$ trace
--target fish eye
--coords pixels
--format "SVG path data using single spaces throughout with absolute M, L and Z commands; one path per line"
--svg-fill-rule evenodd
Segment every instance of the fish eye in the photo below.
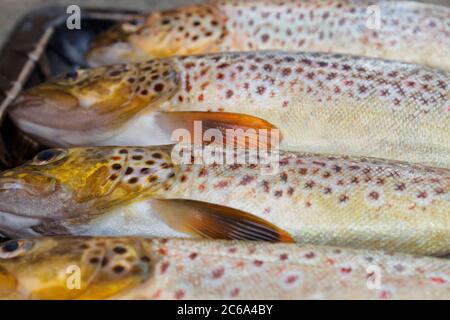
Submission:
M 0 259 L 7 259 L 16 257 L 30 250 L 33 246 L 33 241 L 31 240 L 11 240 L 0 244 Z
M 67 72 L 64 77 L 65 80 L 76 80 L 78 75 L 78 72 L 76 70 L 72 70 L 72 71 Z
M 32 163 L 32 164 L 41 165 L 47 164 L 61 159 L 66 155 L 67 151 L 63 149 L 47 149 L 49 150 L 44 150 L 40 152 L 33 158 Z

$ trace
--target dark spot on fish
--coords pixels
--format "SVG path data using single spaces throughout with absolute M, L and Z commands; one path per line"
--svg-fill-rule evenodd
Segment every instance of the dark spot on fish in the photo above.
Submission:
M 118 177 L 118 175 L 116 174 L 114 174 L 110 176 L 110 180 L 116 180 Z
M 163 19 L 161 22 L 162 25 L 166 25 L 170 23 L 170 19 Z
M 159 178 L 157 176 L 153 175 L 152 175 L 148 177 L 148 180 L 150 183 L 155 181 Z
M 153 160 L 149 160 L 145 162 L 147 165 L 154 165 L 155 162 Z
M 123 247 L 118 246 L 114 248 L 113 251 L 118 254 L 124 254 L 127 250 L 127 249 Z
M 149 168 L 143 168 L 139 171 L 143 174 L 148 174 L 150 172 Z
M 129 175 L 134 171 L 132 167 L 128 167 L 126 170 L 125 175 Z
M 164 85 L 162 83 L 158 83 L 154 86 L 154 90 L 157 92 L 161 92 L 164 88 Z
M 141 259 L 141 261 L 146 262 L 150 262 L 150 258 L 146 256 L 142 256 Z
M 100 259 L 96 257 L 91 258 L 89 261 L 91 264 L 98 264 L 100 261 Z
M 136 177 L 134 177 L 130 179 L 127 181 L 131 184 L 135 184 L 138 180 L 138 178 Z
M 143 156 L 141 155 L 136 155 L 132 156 L 132 159 L 135 160 L 142 160 L 143 158 Z
M 128 150 L 124 149 L 122 149 L 118 152 L 121 154 L 127 154 L 128 152 Z
M 162 157 L 163 156 L 159 153 L 154 153 L 153 152 L 152 157 L 156 159 L 161 159 Z
M 101 262 L 101 266 L 103 267 L 107 266 L 109 262 L 108 258 L 104 257 Z
M 116 164 L 118 163 L 114 164 L 113 163 L 112 168 L 114 170 L 120 170 L 122 168 L 121 164 Z
M 108 74 L 111 76 L 117 76 L 121 74 L 123 72 L 120 70 L 116 70 L 112 71 Z
M 113 267 L 113 270 L 114 272 L 119 274 L 120 273 L 124 272 L 125 268 L 124 267 L 120 265 L 117 265 Z

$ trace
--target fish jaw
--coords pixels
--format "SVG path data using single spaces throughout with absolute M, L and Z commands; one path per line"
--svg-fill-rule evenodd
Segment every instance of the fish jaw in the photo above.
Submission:
M 178 79 L 177 72 L 168 61 L 149 61 L 141 64 L 122 66 L 113 66 L 81 70 L 64 75 L 52 81 L 34 87 L 21 94 L 9 110 L 12 119 L 20 129 L 40 141 L 50 146 L 62 146 L 98 144 L 112 137 L 138 115 L 151 113 L 159 109 L 160 105 L 169 99 L 178 88 Z
M 100 242 L 88 237 L 77 237 L 71 238 L 56 237 L 22 240 L 13 240 L 0 245 L 0 299 L 102 299 L 126 290 L 134 286 L 147 277 L 151 270 L 151 262 L 145 255 L 138 241 L 126 238 L 120 239 L 103 238 Z

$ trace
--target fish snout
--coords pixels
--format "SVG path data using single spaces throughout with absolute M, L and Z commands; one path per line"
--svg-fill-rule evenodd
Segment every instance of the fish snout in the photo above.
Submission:
M 55 127 L 56 128 L 66 126 L 71 123 L 70 118 L 73 122 L 73 111 L 77 110 L 79 103 L 76 97 L 62 89 L 55 88 L 49 89 L 39 86 L 34 88 L 21 94 L 10 108 L 9 113 L 13 121 L 25 132 L 33 134 L 33 126 Z

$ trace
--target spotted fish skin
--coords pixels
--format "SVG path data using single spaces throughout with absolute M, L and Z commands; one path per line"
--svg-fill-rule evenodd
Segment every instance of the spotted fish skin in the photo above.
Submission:
M 450 126 L 449 92 L 450 74 L 446 71 L 439 71 L 410 64 L 335 54 L 271 52 L 249 52 L 245 53 L 224 53 L 201 56 L 179 57 L 135 64 L 80 70 L 74 77 L 37 86 L 22 94 L 10 111 L 12 118 L 21 129 L 51 146 L 98 145 L 154 145 L 171 143 L 170 139 L 164 136 L 165 127 L 156 117 L 163 112 L 184 111 L 188 112 L 205 111 L 245 114 L 263 119 L 279 128 L 283 137 L 280 148 L 286 150 L 366 156 L 420 163 L 440 167 L 450 168 L 450 142 L 447 131 Z
M 136 238 L 76 237 L 54 237 L 13 241 L 0 245 L 0 299 L 250 299 L 450 299 L 450 261 L 445 259 L 386 254 L 378 251 L 359 250 L 314 246 L 301 246 L 294 244 L 275 244 L 228 241 Z M 71 290 L 67 287 L 68 277 L 67 268 L 71 265 L 78 266 L 81 273 L 79 290 Z
M 91 65 L 122 63 L 169 56 L 232 51 L 269 50 L 336 52 L 404 61 L 449 70 L 450 66 L 447 56 L 450 49 L 449 31 L 447 22 L 450 17 L 449 7 L 405 1 L 380 1 L 356 0 L 320 1 L 242 0 L 240 1 L 209 1 L 204 3 L 136 17 L 131 21 L 120 23 L 100 36 L 93 44 L 87 58 Z
M 264 165 L 251 164 L 245 165 L 234 164 L 228 165 L 180 165 L 173 187 L 159 196 L 168 199 L 184 199 L 208 202 L 231 207 L 247 212 L 266 220 L 292 235 L 296 242 L 303 244 L 314 244 L 376 249 L 421 254 L 443 255 L 448 254 L 450 246 L 450 173 L 447 169 L 440 169 L 367 158 L 357 158 L 300 153 L 280 152 L 278 174 L 262 175 Z
M 449 170 L 369 158 L 358 158 L 289 152 L 281 152 L 278 159 L 269 166 L 279 170 L 263 175 L 268 165 L 253 160 L 248 164 L 180 164 L 172 159 L 173 148 L 165 147 L 103 147 L 70 149 L 50 162 L 29 164 L 3 172 L 0 177 L 0 230 L 12 237 L 55 234 L 66 235 L 135 235 L 177 237 L 190 237 L 194 236 L 175 226 L 183 223 L 183 212 L 176 218 L 175 225 L 167 222 L 151 202 L 181 200 L 223 206 L 240 210 L 272 224 L 291 235 L 297 243 L 373 249 L 439 256 L 449 254 L 450 242 L 450 175 Z M 70 166 L 80 166 L 75 176 Z

